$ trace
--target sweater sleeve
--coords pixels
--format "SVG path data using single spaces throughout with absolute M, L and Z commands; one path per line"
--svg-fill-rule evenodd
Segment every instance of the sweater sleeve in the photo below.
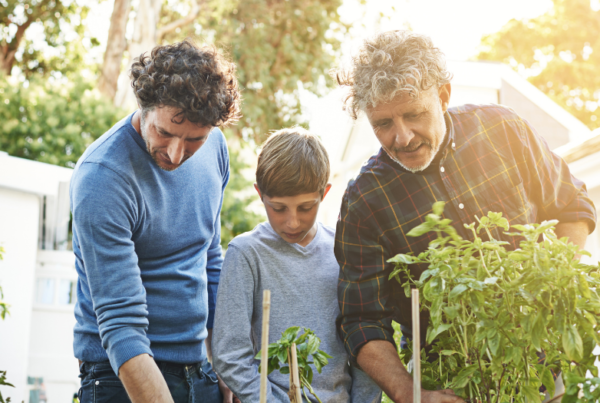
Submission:
M 151 355 L 150 342 L 146 335 L 149 323 L 145 289 L 142 284 L 141 275 L 132 235 L 136 226 L 138 211 L 132 188 L 115 172 L 99 164 L 87 163 L 81 166 L 72 182 L 72 199 L 73 229 L 79 241 L 79 249 L 90 291 L 93 306 L 97 318 L 102 345 L 107 352 L 112 367 L 117 375 L 121 365 L 130 359 L 144 353 Z
M 211 330 L 214 326 L 214 319 L 217 294 L 223 262 L 223 254 L 221 244 L 221 214 L 223 203 L 225 189 L 228 183 L 230 174 L 229 165 L 229 158 L 227 148 L 225 143 L 223 143 L 222 153 L 223 157 L 222 166 L 222 183 L 221 200 L 214 224 L 214 232 L 210 247 L 207 252 L 207 275 L 208 305 L 209 311 L 206 328 Z
M 212 343 L 214 368 L 221 378 L 231 390 L 242 402 L 258 402 L 260 398 L 260 374 L 258 370 L 259 361 L 254 360 L 255 352 L 251 336 L 251 322 L 253 314 L 254 292 L 254 278 L 250 263 L 235 246 L 230 245 L 227 251 L 223 266 L 217 301 Z M 273 394 L 273 385 L 269 382 L 267 386 L 267 402 L 279 401 Z

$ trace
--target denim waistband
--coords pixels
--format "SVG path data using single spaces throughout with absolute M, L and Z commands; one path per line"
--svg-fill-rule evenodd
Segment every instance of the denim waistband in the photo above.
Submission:
M 159 361 L 155 360 L 155 362 L 162 373 L 167 373 L 182 377 L 189 376 L 197 372 L 203 373 L 208 371 L 210 367 L 207 358 L 201 362 L 184 364 L 165 361 Z M 81 362 L 80 367 L 80 371 L 82 374 L 95 373 L 102 371 L 113 370 L 108 360 L 100 362 Z

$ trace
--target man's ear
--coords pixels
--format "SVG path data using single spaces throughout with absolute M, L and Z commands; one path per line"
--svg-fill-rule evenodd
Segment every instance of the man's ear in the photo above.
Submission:
M 333 184 L 329 183 L 327 184 L 322 197 L 321 201 L 323 201 L 325 197 L 329 191 L 331 189 L 332 185 Z
M 254 183 L 254 187 L 258 194 L 260 199 L 261 199 L 262 202 L 262 197 L 259 187 L 258 188 L 257 183 Z
M 451 83 L 447 83 L 439 87 L 438 93 L 439 97 L 442 107 L 443 112 L 446 112 L 449 106 L 449 102 L 451 97 Z

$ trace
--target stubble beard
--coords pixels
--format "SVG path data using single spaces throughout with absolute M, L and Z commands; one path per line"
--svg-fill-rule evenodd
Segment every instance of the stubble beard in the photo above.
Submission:
M 440 149 L 443 139 L 446 133 L 447 128 L 441 105 L 439 105 L 440 113 L 442 117 L 441 122 L 441 131 L 443 134 L 442 138 L 437 145 L 433 146 L 430 141 L 424 140 L 417 147 L 417 148 L 422 146 L 430 148 L 431 152 L 426 162 L 418 166 L 408 167 L 398 159 L 395 156 L 397 152 L 415 151 L 415 147 L 408 147 L 388 149 L 386 146 L 382 146 L 387 153 L 390 158 L 404 169 L 412 173 L 417 173 L 422 171 L 429 167 L 432 162 L 435 158 Z
M 153 149 L 150 143 L 146 134 L 145 127 L 145 114 L 142 112 L 140 120 L 140 124 L 141 136 L 144 141 L 146 145 L 147 151 L 156 164 L 160 169 L 164 171 L 171 172 L 178 168 L 187 158 L 186 158 L 178 165 L 172 168 L 168 168 L 163 166 L 161 161 L 158 159 L 157 150 Z

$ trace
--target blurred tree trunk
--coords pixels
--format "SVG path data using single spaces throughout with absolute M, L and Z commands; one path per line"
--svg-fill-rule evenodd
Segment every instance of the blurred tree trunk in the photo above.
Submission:
M 129 84 L 128 72 L 134 60 L 139 57 L 142 53 L 149 52 L 156 46 L 161 43 L 164 36 L 168 33 L 193 22 L 198 15 L 200 10 L 199 0 L 192 1 L 191 8 L 189 14 L 162 27 L 158 27 L 159 24 L 162 0 L 140 0 L 135 19 L 133 36 L 128 47 L 129 59 L 127 65 L 128 71 L 125 73 L 125 77 L 121 76 L 120 83 L 115 99 L 115 105 L 123 107 L 135 107 L 136 100 Z
M 98 83 L 98 88 L 100 92 L 113 101 L 117 92 L 118 78 L 120 73 L 122 60 L 124 52 L 127 46 L 126 33 L 126 26 L 128 21 L 131 2 L 130 0 L 115 0 L 110 25 L 106 49 Z

